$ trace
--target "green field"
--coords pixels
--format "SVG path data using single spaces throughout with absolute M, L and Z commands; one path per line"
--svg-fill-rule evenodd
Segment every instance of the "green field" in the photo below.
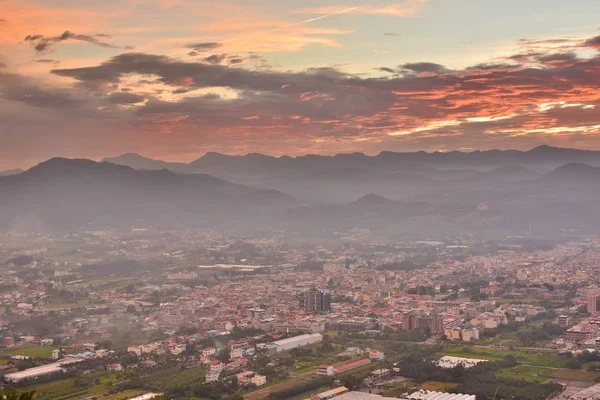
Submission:
M 500 377 L 512 379 L 516 379 L 523 380 L 531 382 L 537 382 L 541 383 L 546 381 L 552 377 L 553 369 L 549 368 L 540 367 L 524 366 L 518 366 L 508 369 L 503 369 L 496 372 L 495 375 Z
M 5 354 L 14 355 L 18 355 L 30 357 L 39 357 L 50 358 L 52 355 L 52 351 L 56 348 L 52 347 L 30 346 L 25 347 L 15 347 L 3 350 Z

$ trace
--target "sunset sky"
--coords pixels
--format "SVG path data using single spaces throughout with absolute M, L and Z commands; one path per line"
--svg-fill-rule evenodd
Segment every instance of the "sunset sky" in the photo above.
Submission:
M 330 154 L 361 151 L 373 155 L 381 151 L 527 149 L 542 144 L 600 150 L 600 1 L 592 0 L 303 0 L 223 0 L 127 0 L 0 0 L 0 169 L 26 167 L 55 156 L 98 159 L 130 152 L 171 161 L 192 161 L 210 150 L 234 155 L 258 152 L 275 155 Z

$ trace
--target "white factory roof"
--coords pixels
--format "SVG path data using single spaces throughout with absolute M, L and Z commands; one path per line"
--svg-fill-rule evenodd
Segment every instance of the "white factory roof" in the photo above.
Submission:
M 13 373 L 8 374 L 4 375 L 7 380 L 21 380 L 42 375 L 48 374 L 56 372 L 63 371 L 59 363 L 54 363 L 36 367 L 30 368 L 25 370 Z
M 476 395 L 443 393 L 441 392 L 426 391 L 423 390 L 412 394 L 402 398 L 412 400 L 476 400 Z M 394 400 L 399 398 L 384 397 L 379 395 L 356 391 L 352 391 L 335 397 L 336 400 Z
M 53 363 L 31 368 L 21 371 L 13 373 L 8 374 L 4 375 L 7 380 L 17 381 L 21 380 L 49 374 L 57 372 L 63 371 L 62 365 L 66 365 L 76 363 L 83 361 L 82 359 L 72 357 L 68 357 Z
M 571 395 L 571 399 L 576 400 L 596 400 L 600 399 L 600 384 L 596 384 L 596 385 L 590 387 L 584 390 Z
M 476 400 L 476 395 L 461 394 L 457 394 L 438 392 L 423 390 L 421 390 L 408 396 L 407 399 L 414 400 Z
M 352 391 L 338 396 L 334 398 L 337 400 L 398 400 L 397 398 L 385 397 L 379 395 L 362 392 L 356 391 Z
M 291 343 L 295 343 L 296 341 L 309 339 L 312 338 L 322 338 L 322 335 L 318 333 L 313 333 L 315 334 L 306 334 L 280 340 L 276 341 L 275 341 L 271 344 L 278 345 L 283 345 Z

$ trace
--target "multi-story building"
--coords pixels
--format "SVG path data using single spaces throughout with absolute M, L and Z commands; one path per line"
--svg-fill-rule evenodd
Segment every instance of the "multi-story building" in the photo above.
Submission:
M 310 290 L 305 293 L 304 298 L 304 307 L 306 312 L 313 313 L 327 313 L 331 312 L 331 298 L 330 294 L 321 290 Z
M 600 303 L 599 305 L 600 297 L 600 288 L 593 288 L 589 290 L 588 291 L 586 295 L 587 303 L 587 309 L 588 313 L 593 314 L 597 313 L 600 309 Z
M 569 316 L 565 315 L 560 315 L 558 318 L 558 324 L 560 327 L 567 328 L 569 325 L 570 324 L 570 320 Z

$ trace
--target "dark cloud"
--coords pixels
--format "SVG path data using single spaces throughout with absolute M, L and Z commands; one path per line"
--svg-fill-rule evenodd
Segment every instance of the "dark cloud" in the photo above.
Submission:
M 206 52 L 210 50 L 213 50 L 222 47 L 222 44 L 214 42 L 207 42 L 203 43 L 195 43 L 187 45 L 186 48 L 190 48 L 199 53 Z
M 382 35 L 386 36 L 395 37 L 399 37 L 403 35 L 399 33 L 397 33 L 387 32 Z
M 178 88 L 172 91 L 173 94 L 182 94 L 190 92 L 192 89 L 187 88 L 183 87 L 179 88 Z
M 239 64 L 244 62 L 244 59 L 240 57 L 230 57 L 228 61 L 230 65 L 231 64 Z
M 577 61 L 578 59 L 577 55 L 573 52 L 565 52 L 563 53 L 558 53 L 541 55 L 535 57 L 537 61 L 544 63 L 561 62 L 568 62 L 572 63 Z
M 546 53 L 532 51 L 531 52 L 516 54 L 507 57 L 507 60 L 510 60 L 518 62 L 524 62 L 531 61 L 531 59 L 540 56 L 542 56 Z
M 391 73 L 395 73 L 397 71 L 393 69 L 388 67 L 381 67 L 377 70 L 379 70 L 383 72 Z
M 203 61 L 212 64 L 220 64 L 226 59 L 227 55 L 228 54 L 214 54 L 212 55 L 207 57 L 203 59 Z
M 94 37 L 108 38 L 112 38 L 112 36 L 108 34 L 99 33 L 99 34 L 94 35 Z
M 4 23 L 7 21 L 4 19 L 0 19 L 0 23 Z
M 426 62 L 419 62 L 417 63 L 408 63 L 400 66 L 401 69 L 418 73 L 424 72 L 435 73 L 442 73 L 446 71 L 446 68 L 442 65 L 434 63 Z
M 81 102 L 73 96 L 71 92 L 66 90 L 46 89 L 36 86 L 21 75 L 6 73 L 0 73 L 0 91 L 1 97 L 7 100 L 26 104 L 33 107 L 42 108 L 78 108 Z
M 99 41 L 96 37 L 100 37 L 101 34 L 92 36 L 86 35 L 79 35 L 66 30 L 61 36 L 47 37 L 39 34 L 33 35 L 27 35 L 24 39 L 24 41 L 32 43 L 36 52 L 41 53 L 49 51 L 54 44 L 61 42 L 71 40 L 81 41 L 90 43 L 100 47 L 109 48 L 117 48 L 119 47 Z M 101 37 L 109 37 L 108 35 Z
M 600 35 L 589 39 L 584 42 L 584 46 L 589 47 L 600 49 Z
M 493 71 L 494 70 L 503 70 L 512 69 L 516 67 L 514 64 L 502 63 L 481 63 L 467 68 L 467 70 Z
M 556 44 L 569 44 L 574 42 L 574 39 L 564 38 L 540 39 L 532 39 L 524 38 L 519 40 L 519 44 L 526 45 L 533 45 Z
M 137 94 L 125 92 L 114 92 L 107 96 L 106 100 L 111 103 L 123 105 L 140 103 L 144 101 L 145 97 Z
M 124 49 L 127 50 L 133 50 L 136 48 L 133 46 L 125 46 Z
M 38 63 L 49 63 L 56 64 L 60 63 L 60 61 L 53 59 L 37 59 L 39 60 L 34 60 Z

